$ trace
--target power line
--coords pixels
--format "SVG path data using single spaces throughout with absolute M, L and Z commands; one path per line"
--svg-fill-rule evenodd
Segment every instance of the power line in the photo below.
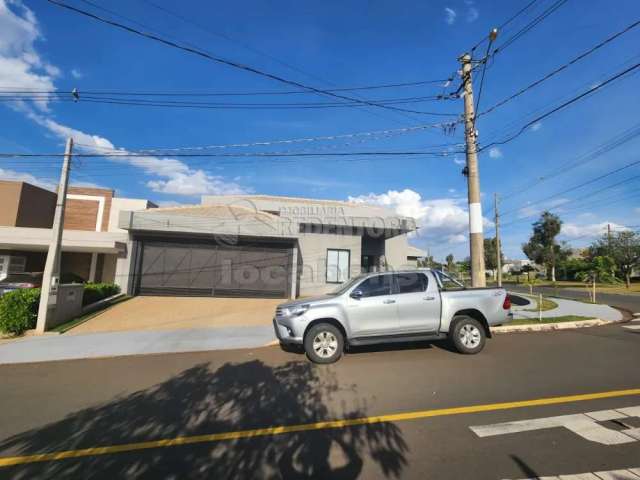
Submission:
M 398 135 L 436 128 L 440 128 L 448 124 L 438 123 L 433 124 L 426 124 L 410 127 L 372 131 L 332 135 L 319 136 L 251 142 L 227 144 L 219 144 L 199 146 L 166 147 L 160 148 L 150 148 L 127 150 L 142 153 L 167 152 L 189 150 L 203 150 L 233 148 L 240 148 L 283 144 L 310 143 L 320 141 L 329 141 L 361 137 L 368 138 L 381 136 Z M 104 150 L 121 151 L 121 149 L 76 143 L 77 146 L 81 146 Z M 455 146 L 461 146 L 458 144 L 447 144 L 443 145 L 432 146 L 435 148 Z
M 523 133 L 531 126 L 536 123 L 569 106 L 587 96 L 603 88 L 609 84 L 639 68 L 640 67 L 640 63 L 638 63 L 609 78 L 603 82 L 574 97 L 549 111 L 535 118 L 524 125 L 515 133 L 501 141 L 496 141 L 492 142 L 487 145 L 480 148 L 479 151 L 483 151 L 493 146 L 506 144 L 518 137 Z
M 492 57 L 507 48 L 512 44 L 531 30 L 566 3 L 568 0 L 558 0 L 541 14 L 520 30 L 506 40 L 500 45 L 494 49 L 490 55 Z
M 118 95 L 141 96 L 186 96 L 191 97 L 224 96 L 269 96 L 304 94 L 314 93 L 305 90 L 285 91 L 259 91 L 237 92 L 198 92 L 176 91 L 172 92 L 162 91 L 128 91 L 96 89 L 82 90 L 79 93 L 93 95 Z M 363 86 L 328 89 L 326 91 L 331 93 L 347 91 L 374 90 L 378 89 L 397 88 L 420 86 L 432 84 L 443 84 L 453 79 L 439 79 L 400 83 Z M 71 89 L 65 92 L 65 89 L 57 90 L 26 89 L 19 87 L 4 86 L 0 88 L 0 95 L 11 94 L 39 94 L 70 95 Z M 433 95 L 434 99 L 446 98 L 446 96 L 440 95 Z
M 632 181 L 640 179 L 640 175 L 635 175 L 637 176 L 630 177 L 616 183 L 612 184 L 591 192 L 589 192 L 582 196 L 556 206 L 547 208 L 546 210 L 550 210 L 564 208 L 568 205 L 594 196 L 600 193 Z M 522 222 L 538 215 L 538 213 L 525 216 L 521 218 L 502 224 L 503 227 Z M 586 207 L 582 204 L 569 211 L 573 211 L 585 208 Z M 600 203 L 600 205 L 604 205 Z
M 338 157 L 361 156 L 379 156 L 383 155 L 392 156 L 418 156 L 423 155 L 448 156 L 460 153 L 464 153 L 464 149 L 459 151 L 398 151 L 380 152 L 376 151 L 354 152 L 303 153 L 269 152 L 239 153 L 183 153 L 171 154 L 172 157 L 230 157 L 234 158 L 247 157 L 312 157 L 333 156 Z M 73 158 L 92 158 L 96 157 L 115 158 L 125 158 L 148 157 L 150 154 L 142 153 L 74 153 Z M 51 153 L 0 153 L 0 158 L 27 158 L 50 157 L 63 157 L 63 154 Z
M 498 102 L 481 113 L 478 114 L 478 117 L 490 113 L 505 104 L 532 89 L 561 72 L 605 46 L 636 27 L 640 25 L 640 20 L 638 20 L 633 23 L 622 30 L 609 37 L 566 63 L 550 72 L 546 75 L 516 92 L 510 96 Z
M 563 189 L 563 191 L 544 198 L 533 202 L 531 202 L 524 207 L 510 210 L 501 214 L 504 216 L 517 212 L 523 209 L 531 206 L 536 205 L 578 189 L 596 182 L 602 179 L 610 176 L 632 167 L 636 165 L 640 164 L 640 160 L 637 160 L 616 169 L 610 171 L 584 182 L 574 186 L 567 189 Z
M 521 9 L 519 10 L 499 26 L 498 29 L 501 30 L 503 29 L 516 19 L 518 17 L 523 14 L 539 0 L 532 0 L 526 5 Z M 476 43 L 471 49 L 472 54 L 482 43 L 488 39 L 485 35 L 481 40 Z
M 199 56 L 208 60 L 242 70 L 292 86 L 310 91 L 319 94 L 333 97 L 370 106 L 408 113 L 422 114 L 423 112 L 386 105 L 379 105 L 374 102 L 346 96 L 302 84 L 296 81 L 287 79 L 280 76 L 263 71 L 253 67 L 212 55 L 196 48 L 180 44 L 154 34 L 143 32 L 126 25 L 107 19 L 86 11 L 56 0 L 46 0 L 50 3 L 59 7 L 75 12 L 79 14 L 134 34 L 163 44 L 167 46 Z
M 619 147 L 640 136 L 640 123 L 636 123 L 638 124 L 606 141 L 590 151 L 576 158 L 564 163 L 555 169 L 548 172 L 534 181 L 533 183 L 530 181 L 509 193 L 500 195 L 503 198 L 512 198 L 517 196 L 536 187 L 543 182 L 569 172 L 574 168 L 582 166 Z

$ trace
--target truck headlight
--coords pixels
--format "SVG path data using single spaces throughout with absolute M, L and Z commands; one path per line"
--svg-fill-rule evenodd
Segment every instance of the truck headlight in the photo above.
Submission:
M 285 309 L 285 315 L 288 316 L 299 316 L 303 314 L 309 309 L 309 305 L 308 304 L 304 304 L 302 305 L 298 305 L 290 307 Z

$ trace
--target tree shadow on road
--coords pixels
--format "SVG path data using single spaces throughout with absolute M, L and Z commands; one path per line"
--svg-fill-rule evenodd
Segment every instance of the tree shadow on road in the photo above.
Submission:
M 70 415 L 60 421 L 16 435 L 0 442 L 0 457 L 17 456 L 140 442 L 283 425 L 305 424 L 340 418 L 359 418 L 367 415 L 366 405 L 360 400 L 353 406 L 342 400 L 339 408 L 331 407 L 340 389 L 330 368 L 321 368 L 305 362 L 292 362 L 279 366 L 271 366 L 256 360 L 237 364 L 226 364 L 213 371 L 208 364 L 197 365 L 155 386 Z M 0 468 L 0 477 L 19 479 L 44 478 L 144 478 L 279 479 L 305 479 L 310 478 L 353 479 L 362 475 L 365 457 L 377 464 L 384 476 L 399 478 L 406 463 L 407 446 L 399 428 L 389 422 L 362 426 L 320 430 L 142 450 Z

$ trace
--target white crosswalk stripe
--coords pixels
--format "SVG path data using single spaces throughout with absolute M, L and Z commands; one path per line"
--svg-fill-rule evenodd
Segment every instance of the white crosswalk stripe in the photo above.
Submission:
M 640 468 L 631 468 L 629 469 L 624 469 L 605 471 L 588 472 L 584 473 L 567 475 L 551 476 L 535 477 L 521 480 L 640 480 Z

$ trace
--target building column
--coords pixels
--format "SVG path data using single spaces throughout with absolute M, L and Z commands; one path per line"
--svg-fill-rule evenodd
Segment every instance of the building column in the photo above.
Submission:
M 292 249 L 292 256 L 291 279 L 290 284 L 291 286 L 289 298 L 295 301 L 297 289 L 298 257 L 298 248 L 295 244 Z
M 95 281 L 96 271 L 97 267 L 98 253 L 93 252 L 91 255 L 90 269 L 89 274 L 89 282 L 94 283 Z

